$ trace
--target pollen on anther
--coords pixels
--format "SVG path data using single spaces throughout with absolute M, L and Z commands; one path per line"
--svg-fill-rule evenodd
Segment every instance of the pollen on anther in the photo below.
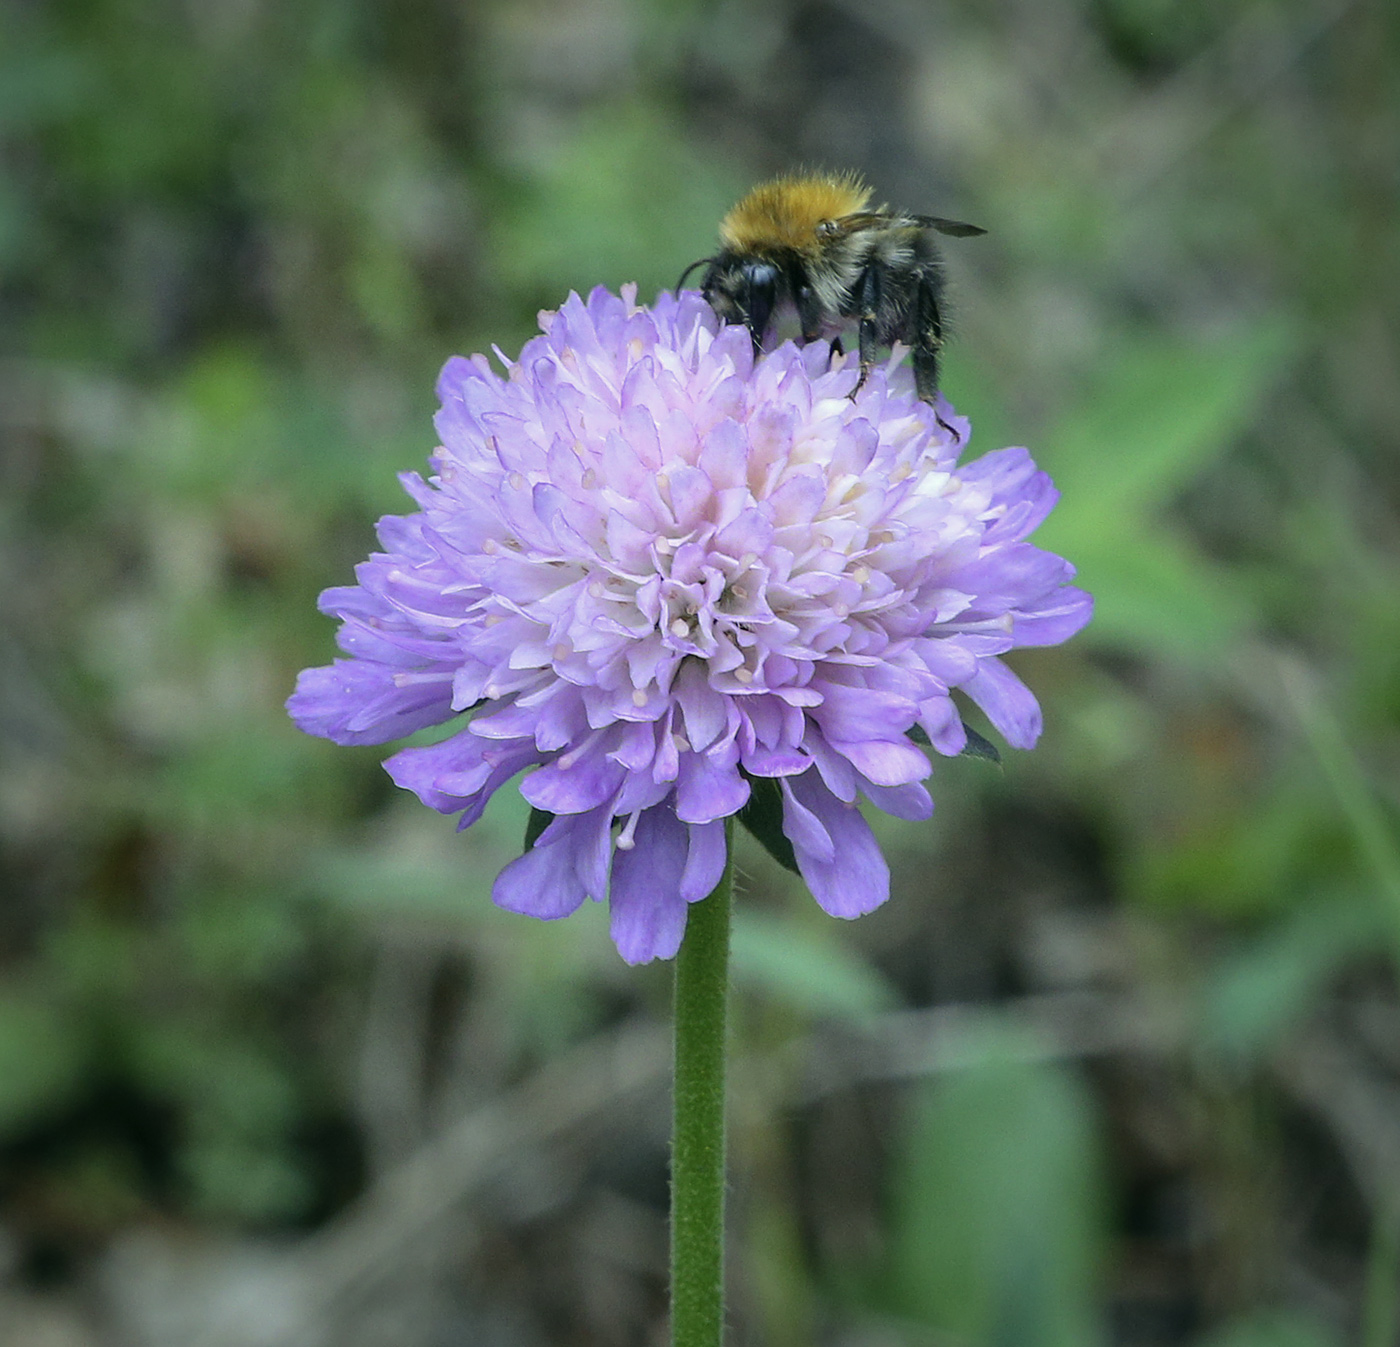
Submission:
M 746 667 L 741 667 L 735 670 L 734 676 L 735 680 L 740 683 L 746 685 L 752 683 L 754 676 L 754 672 Z
M 631 695 L 631 699 L 634 705 L 639 708 L 646 706 L 649 699 L 648 694 L 644 689 L 635 689 Z
M 869 568 L 864 565 L 858 565 L 852 572 L 852 578 L 857 584 L 864 585 L 869 581 L 871 573 Z
M 517 471 L 510 474 L 508 481 L 511 488 L 517 491 L 523 490 L 527 484 L 527 480 L 523 474 Z
M 670 633 L 679 638 L 686 637 L 691 632 L 688 624 L 683 618 L 676 618 L 669 626 Z
M 554 660 L 558 661 L 562 661 L 566 659 L 573 653 L 570 645 L 561 642 L 555 645 L 552 652 Z

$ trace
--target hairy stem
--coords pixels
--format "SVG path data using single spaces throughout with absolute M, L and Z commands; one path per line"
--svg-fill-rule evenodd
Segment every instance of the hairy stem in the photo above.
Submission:
M 726 845 L 731 856 L 717 889 L 692 907 L 676 964 L 674 1098 L 672 1161 L 671 1316 L 672 1347 L 721 1347 L 724 1324 L 724 1250 L 726 1025 L 732 882 L 732 825 L 727 825 Z

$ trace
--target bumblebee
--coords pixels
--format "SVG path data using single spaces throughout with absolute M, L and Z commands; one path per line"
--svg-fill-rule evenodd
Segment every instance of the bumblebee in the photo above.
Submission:
M 780 317 L 795 311 L 803 342 L 831 338 L 834 352 L 841 351 L 839 333 L 853 323 L 858 324 L 860 373 L 855 392 L 862 386 L 875 362 L 877 348 L 901 341 L 911 347 L 917 395 L 931 405 L 937 397 L 944 324 L 941 305 L 944 282 L 942 262 L 930 235 L 975 236 L 987 232 L 976 226 L 935 217 L 869 207 L 871 192 L 858 175 L 814 173 L 780 177 L 755 188 L 726 214 L 719 225 L 721 251 L 688 267 L 676 289 L 699 267 L 706 266 L 700 289 L 721 321 L 747 326 L 757 354 Z

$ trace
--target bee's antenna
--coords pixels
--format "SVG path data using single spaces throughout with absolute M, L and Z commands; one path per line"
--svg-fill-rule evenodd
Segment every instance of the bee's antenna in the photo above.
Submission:
M 691 273 L 700 267 L 715 262 L 715 257 L 707 257 L 698 260 L 689 265 L 681 275 L 674 288 L 674 292 L 678 295 L 686 280 Z

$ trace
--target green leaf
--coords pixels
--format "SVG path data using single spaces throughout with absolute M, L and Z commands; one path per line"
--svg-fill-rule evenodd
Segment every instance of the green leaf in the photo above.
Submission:
M 800 874 L 792 845 L 782 829 L 782 805 L 781 790 L 777 780 L 770 778 L 750 778 L 751 790 L 750 798 L 738 814 L 739 821 L 764 848 L 777 863 L 795 874 Z

